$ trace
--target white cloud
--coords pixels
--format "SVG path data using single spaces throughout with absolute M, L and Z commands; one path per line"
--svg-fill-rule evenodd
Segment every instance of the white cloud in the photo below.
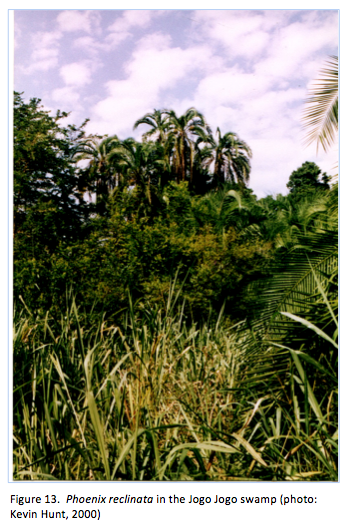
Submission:
M 209 37 L 217 44 L 223 46 L 227 59 L 231 61 L 235 57 L 243 57 L 249 60 L 245 67 L 250 69 L 252 65 L 259 63 L 258 68 L 266 74 L 287 76 L 296 73 L 300 76 L 309 75 L 310 71 L 307 64 L 314 54 L 326 49 L 337 45 L 338 31 L 336 22 L 337 14 L 331 11 L 235 11 L 195 11 L 194 16 L 194 27 L 198 38 L 203 40 Z M 266 60 L 260 62 L 262 56 Z
M 34 45 L 34 50 L 41 48 L 49 48 L 56 47 L 61 39 L 62 35 L 59 31 L 49 31 L 45 32 L 36 32 L 34 35 L 32 40 Z
M 91 68 L 87 64 L 83 63 L 72 63 L 67 65 L 62 66 L 60 70 L 60 74 L 64 81 L 68 85 L 73 85 L 77 87 L 83 86 L 91 82 Z
M 212 74 L 202 79 L 199 84 L 197 90 L 196 98 L 211 101 L 214 105 L 223 104 L 240 105 L 243 101 L 247 104 L 258 95 L 264 93 L 271 85 L 271 79 L 264 76 L 257 76 L 253 74 L 248 74 L 242 73 L 236 66 L 220 73 Z
M 301 130 L 300 111 L 302 103 L 303 90 L 296 88 L 282 91 L 269 91 L 250 101 L 249 104 L 241 107 L 240 117 L 243 123 L 243 127 L 252 138 L 263 134 L 272 136 L 276 138 L 281 135 L 285 137 L 292 137 L 297 141 L 295 129 Z
M 117 31 L 109 33 L 106 37 L 102 46 L 106 51 L 112 50 L 112 49 L 116 48 L 119 44 L 132 35 L 130 31 L 124 30 L 125 31 L 120 30 L 122 31 Z
M 81 50 L 87 54 L 85 55 L 87 55 L 94 58 L 97 57 L 99 52 L 102 48 L 101 43 L 97 40 L 90 36 L 83 36 L 85 37 L 80 37 L 74 40 L 73 43 L 73 47 L 77 48 Z
M 199 68 L 204 68 L 210 57 L 210 52 L 209 48 L 195 47 L 184 50 L 180 48 L 171 48 L 169 37 L 159 34 L 151 34 L 139 42 L 130 62 L 125 67 L 128 79 L 109 81 L 106 85 L 109 96 L 94 107 L 94 116 L 89 126 L 91 128 L 99 126 L 103 127 L 103 133 L 117 133 L 121 135 L 131 128 L 132 124 L 143 115 L 159 105 L 162 106 L 160 95 L 164 90 L 173 88 L 181 79 L 192 74 Z
M 33 63 L 28 67 L 26 68 L 22 68 L 22 72 L 28 75 L 32 74 L 38 71 L 46 71 L 52 69 L 56 67 L 58 63 L 57 57 L 52 57 L 44 60 L 40 60 Z
M 124 31 L 134 26 L 145 27 L 150 23 L 152 16 L 152 11 L 148 10 L 133 10 L 131 11 L 124 11 L 122 15 L 117 17 L 113 24 L 108 27 L 108 32 L 115 32 Z
M 290 80 L 303 78 L 307 79 L 314 76 L 315 61 L 321 61 L 329 54 L 329 50 L 334 50 L 337 46 L 338 36 L 337 27 L 334 23 L 330 24 L 330 21 L 324 20 L 322 24 L 313 18 L 306 18 L 310 23 L 295 22 L 281 29 L 273 35 L 272 39 L 270 52 L 266 58 L 257 65 L 255 69 L 256 73 L 262 73 L 276 77 L 285 78 Z
M 57 58 L 58 56 L 58 49 L 52 48 L 42 48 L 35 50 L 32 55 L 32 57 L 35 61 L 40 60 L 44 60 L 50 58 Z
M 80 93 L 72 87 L 68 86 L 69 87 L 58 88 L 53 91 L 51 96 L 53 101 L 60 104 L 64 104 L 66 110 L 67 105 L 76 107 L 80 99 Z
M 271 26 L 274 26 L 279 23 L 283 15 L 278 16 L 275 12 L 233 11 L 195 11 L 194 26 L 203 39 L 207 39 L 208 36 L 222 46 L 229 58 L 240 56 L 256 60 L 266 49 L 270 41 Z
M 30 65 L 22 68 L 22 72 L 29 75 L 37 71 L 46 71 L 53 68 L 58 65 L 59 46 L 59 42 L 62 35 L 59 31 L 45 32 L 40 31 L 35 33 L 32 37 L 32 49 Z
M 57 17 L 57 22 L 59 29 L 63 32 L 68 32 L 83 31 L 89 33 L 93 31 L 97 31 L 99 27 L 100 16 L 99 12 L 95 10 L 89 11 L 84 11 L 70 10 L 61 12 Z
M 117 17 L 113 24 L 108 27 L 108 34 L 105 39 L 104 44 L 107 49 L 112 49 L 119 45 L 124 40 L 132 35 L 132 29 L 137 28 L 143 28 L 149 25 L 153 16 L 157 13 L 156 11 L 144 10 L 135 10 L 131 11 L 124 11 L 122 15 Z

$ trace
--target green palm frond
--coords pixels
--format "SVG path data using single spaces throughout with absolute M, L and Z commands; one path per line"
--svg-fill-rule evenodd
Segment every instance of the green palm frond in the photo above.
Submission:
M 333 336 L 334 327 L 333 314 L 337 314 L 337 293 L 338 251 L 336 230 L 322 230 L 322 232 L 298 236 L 298 244 L 294 245 L 294 250 L 284 255 L 271 271 L 271 277 L 251 285 L 248 294 L 252 302 L 247 308 L 249 315 L 247 321 L 241 324 L 239 344 L 243 353 L 244 363 L 252 367 L 245 370 L 240 389 L 246 388 L 258 394 L 268 391 L 272 394 L 281 390 L 281 385 L 286 383 L 285 378 L 289 372 L 289 356 L 288 348 L 278 351 L 270 343 L 278 343 L 292 347 L 302 348 L 307 336 L 300 332 L 300 324 L 287 317 L 284 313 L 290 313 L 300 318 L 309 319 L 318 327 Z M 320 291 L 324 291 L 330 302 L 325 303 Z M 321 348 L 318 353 L 322 354 Z
M 144 116 L 135 122 L 133 129 L 135 130 L 138 126 L 143 124 L 152 127 L 147 131 L 143 134 L 143 139 L 147 139 L 151 138 L 155 139 L 158 143 L 165 143 L 167 135 L 167 120 L 162 116 L 166 115 L 166 110 L 157 110 L 155 108 L 153 113 L 148 113 Z
M 251 168 L 249 159 L 252 157 L 252 152 L 248 145 L 238 137 L 237 133 L 228 132 L 222 136 L 219 128 L 217 128 L 217 143 L 212 136 L 211 141 L 212 148 L 215 153 L 214 178 L 217 182 L 221 181 L 221 183 L 226 180 L 231 179 L 231 181 L 243 184 L 249 182 L 250 170 Z
M 338 57 L 332 55 L 327 63 L 327 67 L 321 70 L 322 77 L 315 83 L 306 102 L 307 106 L 303 114 L 304 128 L 309 130 L 305 139 L 306 144 L 309 145 L 315 141 L 317 142 L 317 149 L 321 145 L 325 152 L 332 145 L 336 138 L 338 130 Z
M 323 233 L 305 237 L 299 236 L 299 242 L 294 251 L 284 258 L 268 283 L 265 279 L 264 289 L 260 292 L 259 301 L 255 301 L 255 315 L 253 326 L 256 334 L 261 334 L 264 339 L 279 340 L 284 333 L 284 328 L 290 329 L 290 321 L 285 328 L 285 320 L 280 316 L 280 312 L 290 312 L 296 314 L 305 315 L 314 304 L 314 295 L 318 296 L 318 289 L 313 270 L 322 275 L 330 276 L 337 271 L 337 235 L 333 232 Z

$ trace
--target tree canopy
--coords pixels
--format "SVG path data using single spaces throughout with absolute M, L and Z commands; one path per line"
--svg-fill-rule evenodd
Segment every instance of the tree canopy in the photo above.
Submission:
M 299 198 L 303 194 L 314 191 L 318 189 L 329 189 L 329 182 L 331 177 L 324 172 L 321 174 L 321 169 L 313 162 L 306 161 L 297 169 L 291 173 L 287 186 L 290 190 L 290 192 L 295 198 L 298 194 Z

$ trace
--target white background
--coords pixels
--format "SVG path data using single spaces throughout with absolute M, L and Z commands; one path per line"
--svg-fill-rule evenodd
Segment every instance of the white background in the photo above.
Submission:
M 100 505 L 101 520 L 73 520 L 70 516 L 68 523 L 89 526 L 127 526 L 133 528 L 141 524 L 143 528 L 183 528 L 196 525 L 205 528 L 221 526 L 252 528 L 256 526 L 271 529 L 283 526 L 284 529 L 314 527 L 320 529 L 332 527 L 346 528 L 350 526 L 349 516 L 350 494 L 349 461 L 350 440 L 349 421 L 349 380 L 350 371 L 347 332 L 349 311 L 348 307 L 349 291 L 348 268 L 349 258 L 348 212 L 350 176 L 347 171 L 348 131 L 350 125 L 348 79 L 349 63 L 349 7 L 343 2 L 312 2 L 304 3 L 250 2 L 238 5 L 229 1 L 204 2 L 180 0 L 166 4 L 154 1 L 101 2 L 45 2 L 35 1 L 31 2 L 17 1 L 15 5 L 5 5 L 1 8 L 2 92 L 1 118 L 2 128 L 3 164 L 1 203 L 1 232 L 2 263 L 0 336 L 2 346 L 3 366 L 1 373 L 2 432 L 0 458 L 0 516 L 5 527 L 22 523 L 27 527 L 48 524 L 44 519 L 20 520 L 10 520 L 11 509 L 20 507 L 10 503 L 10 495 L 36 496 L 55 495 L 60 502 L 56 508 L 51 504 L 24 506 L 22 510 L 65 510 L 66 514 L 71 515 L 73 505 L 66 506 L 66 495 L 87 496 L 122 496 L 129 494 L 136 496 L 166 496 L 167 502 L 164 506 L 156 503 L 135 505 Z M 340 447 L 340 470 L 338 483 L 244 483 L 239 482 L 209 483 L 127 483 L 123 482 L 95 483 L 12 482 L 11 469 L 11 350 L 12 239 L 12 185 L 11 170 L 6 167 L 11 158 L 9 133 L 8 116 L 12 110 L 12 33 L 8 26 L 8 9 L 153 9 L 232 9 L 236 8 L 253 9 L 340 9 L 340 62 L 341 80 L 340 103 L 340 153 L 339 163 L 340 185 L 340 239 L 341 273 L 340 304 L 341 308 L 340 329 Z M 240 503 L 241 496 L 274 496 L 278 499 L 275 505 L 254 504 L 248 505 Z M 280 505 L 280 495 L 317 498 L 317 503 Z M 190 496 L 212 497 L 212 503 L 201 506 L 188 503 Z M 238 497 L 236 505 L 214 504 L 216 495 L 226 497 Z M 186 504 L 170 504 L 167 497 L 174 495 L 186 497 Z M 49 520 L 51 524 L 67 524 L 66 520 Z

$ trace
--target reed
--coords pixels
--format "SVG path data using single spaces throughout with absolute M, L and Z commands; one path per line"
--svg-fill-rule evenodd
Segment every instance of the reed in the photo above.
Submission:
M 236 327 L 226 328 L 220 318 L 215 324 L 200 327 L 188 323 L 184 304 L 172 285 L 166 310 L 130 301 L 129 309 L 107 319 L 102 313 L 97 317 L 80 310 L 71 296 L 59 319 L 48 313 L 30 313 L 26 307 L 16 309 L 14 321 L 13 477 L 19 480 L 337 480 L 337 374 L 329 358 L 315 359 L 305 351 L 297 351 L 282 344 L 266 344 L 263 358 L 284 355 L 283 370 L 266 372 L 266 364 L 250 366 L 241 348 L 242 336 Z M 310 362 L 316 375 L 310 381 Z M 276 376 L 280 381 L 280 387 L 271 392 L 270 387 L 276 388 Z M 321 389 L 314 384 L 325 384 Z

